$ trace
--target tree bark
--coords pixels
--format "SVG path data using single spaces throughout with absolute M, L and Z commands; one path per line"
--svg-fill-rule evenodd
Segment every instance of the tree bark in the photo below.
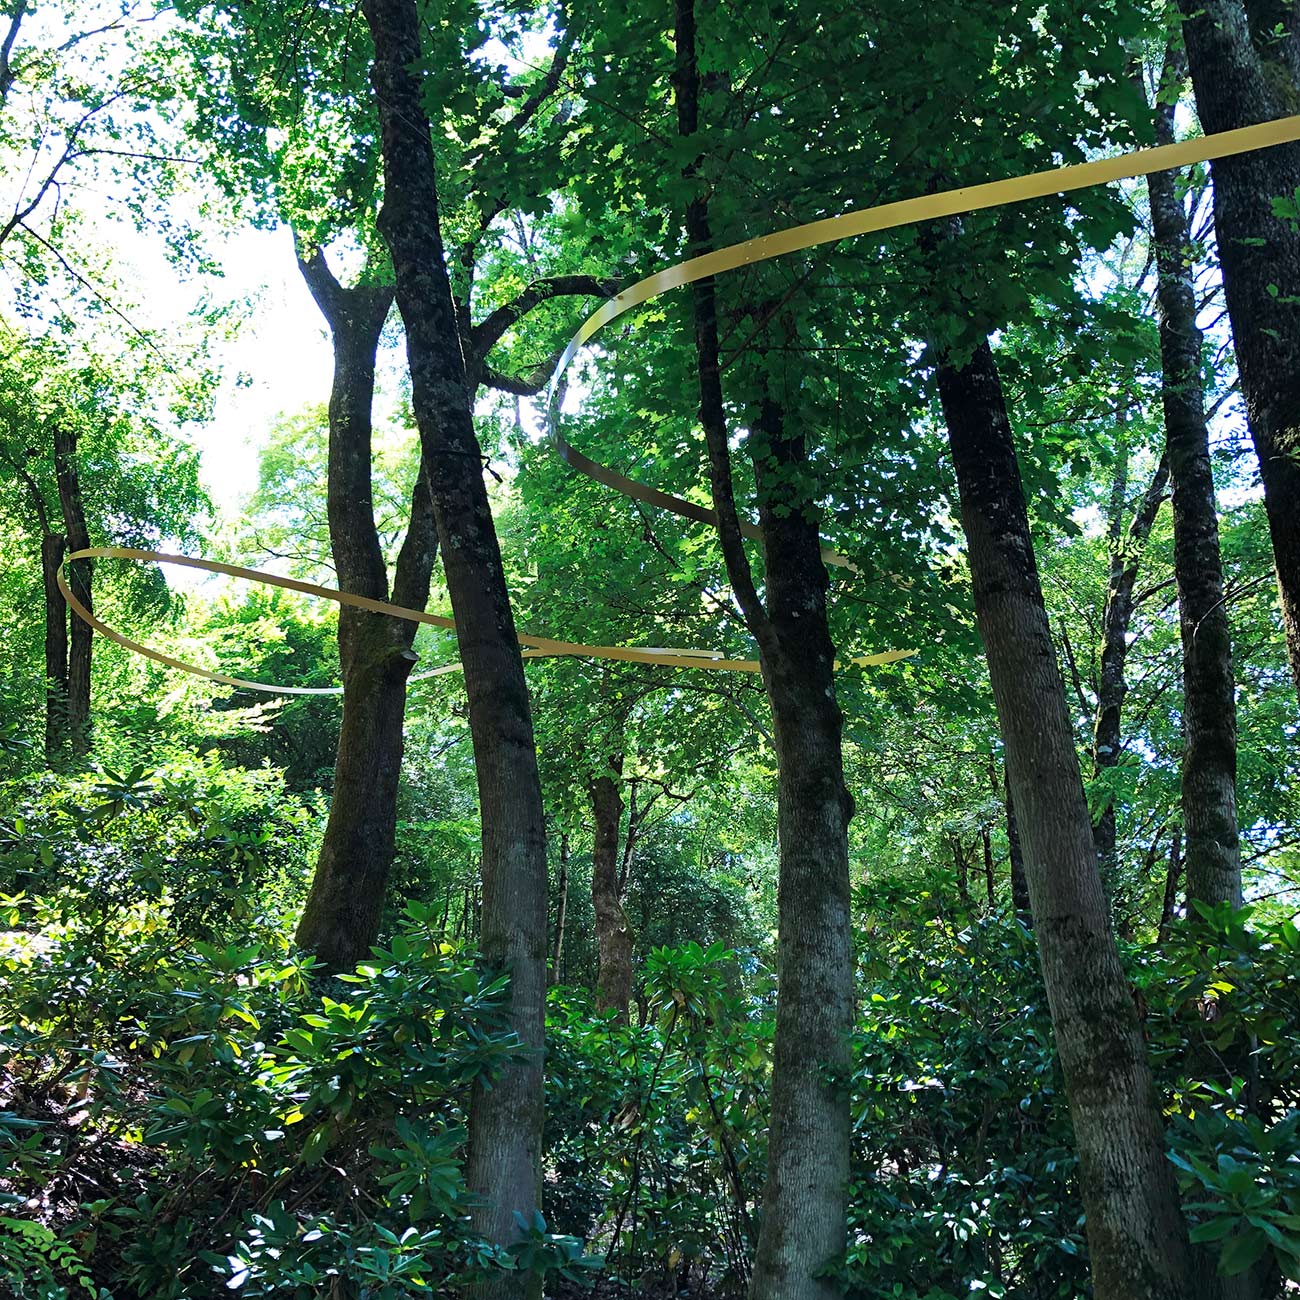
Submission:
M 42 540 L 41 554 L 45 618 L 44 647 L 46 685 L 45 740 L 46 766 L 51 769 L 57 766 L 67 737 L 68 703 L 68 613 L 65 599 L 56 582 L 66 552 L 66 539 L 62 534 L 46 533 Z
M 633 932 L 620 898 L 619 867 L 619 842 L 623 805 L 620 791 L 622 755 L 609 759 L 609 773 L 602 773 L 590 784 L 594 824 L 592 892 L 598 950 L 597 1007 L 601 1011 L 614 1011 L 618 1023 L 627 1024 L 632 985 Z
M 976 612 L 1003 735 L 1044 979 L 1078 1148 L 1094 1290 L 1097 1300 L 1185 1300 L 1192 1290 L 1187 1241 L 1171 1168 L 1166 1160 L 1160 1115 L 1134 1007 L 1111 930 L 1067 705 L 1042 595 L 1012 436 L 993 354 L 985 341 L 963 367 L 940 363 L 939 386 L 957 478 Z
M 416 624 L 343 606 L 340 610 L 338 636 L 343 685 L 343 705 L 330 811 L 311 888 L 297 931 L 297 942 L 333 969 L 348 969 L 367 955 L 378 936 L 389 874 L 394 856 L 398 790 L 403 750 L 407 679 L 418 657 L 412 650 Z M 374 517 L 372 481 L 372 414 L 378 341 L 394 297 L 389 286 L 344 287 L 332 276 L 321 250 L 299 259 L 300 270 L 332 332 L 334 364 L 329 410 L 327 509 L 332 554 L 340 590 L 380 600 L 389 600 L 388 572 Z M 429 494 L 422 465 L 413 494 L 408 530 L 398 561 L 393 599 L 406 607 L 424 609 L 437 548 Z
M 1017 817 L 1008 774 L 1004 765 L 1005 810 L 1012 898 L 1013 908 L 1019 920 L 1029 929 L 1033 929 L 1033 917 L 1030 905 L 1027 879 Z
M 985 883 L 985 902 L 986 910 L 991 913 L 995 906 L 995 869 L 990 828 L 986 825 L 981 828 L 981 837 Z
M 1133 594 L 1142 554 L 1164 497 L 1168 476 L 1167 462 L 1163 456 L 1126 531 L 1122 519 L 1127 510 L 1128 447 L 1122 440 L 1111 506 L 1109 574 L 1103 617 L 1098 694 L 1093 743 L 1093 776 L 1118 765 L 1123 749 L 1122 712 L 1127 690 L 1125 673 L 1134 604 Z M 1113 799 L 1108 799 L 1094 828 L 1094 841 L 1105 880 L 1113 885 L 1117 868 L 1117 820 Z
M 854 1014 L 854 953 L 850 914 L 848 827 L 854 806 L 845 782 L 842 755 L 842 716 L 835 693 L 834 656 L 825 602 L 829 582 L 821 556 L 820 529 L 806 502 L 789 500 L 790 469 L 805 460 L 803 439 L 783 429 L 780 409 L 770 399 L 763 401 L 756 427 L 766 435 L 773 463 L 755 466 L 767 583 L 766 605 L 777 652 L 760 653 L 771 708 L 778 765 L 779 882 L 778 895 L 779 990 L 775 1034 L 767 1179 L 751 1294 L 755 1300 L 817 1300 L 838 1292 L 819 1272 L 844 1249 L 848 1163 L 849 1099 L 839 1080 L 849 1065 L 849 1040 Z
M 1131 611 L 1131 582 L 1128 586 L 1129 601 L 1124 599 L 1124 517 L 1127 511 L 1129 459 L 1128 439 L 1125 415 L 1118 412 L 1117 450 L 1108 511 L 1108 579 L 1103 614 L 1092 753 L 1094 778 L 1118 765 L 1122 739 L 1122 707 L 1127 688 L 1124 671 L 1127 652 L 1126 634 Z M 1113 797 L 1108 794 L 1094 825 L 1094 838 L 1106 893 L 1113 896 L 1118 865 L 1116 854 L 1117 820 Z M 1077 696 L 1083 697 L 1076 666 L 1071 656 Z
M 1197 325 L 1192 243 L 1187 215 L 1171 171 L 1147 177 L 1156 258 L 1164 423 L 1173 494 L 1175 576 L 1178 589 L 1184 689 L 1181 791 L 1188 897 L 1242 906 L 1242 889 L 1235 793 L 1237 737 L 1232 649 L 1220 550 L 1217 511 L 1202 379 L 1202 335 Z M 1174 106 L 1156 105 L 1157 143 L 1171 143 L 1174 137 Z
M 80 618 L 72 618 L 67 663 L 67 730 L 74 757 L 83 758 L 89 753 L 92 742 L 91 697 L 93 634 L 91 627 Z M 76 432 L 58 425 L 53 431 L 54 456 L 58 491 L 69 553 L 88 548 L 90 543 L 76 460 L 78 438 Z M 68 580 L 70 589 L 88 611 L 93 612 L 93 560 L 81 560 L 71 563 Z
M 1300 693 L 1300 230 L 1272 214 L 1272 199 L 1292 196 L 1300 182 L 1300 143 L 1290 143 L 1218 160 L 1211 164 L 1219 257 L 1249 425 L 1259 462 L 1277 574 L 1284 630 L 1293 677 Z M 1262 47 L 1253 39 L 1247 8 L 1238 0 L 1178 0 L 1184 17 L 1183 32 L 1199 115 L 1206 132 L 1219 132 L 1295 113 L 1298 97 L 1294 6 L 1285 40 Z
M 419 14 L 413 0 L 364 0 L 363 9 L 376 51 L 372 76 L 381 127 L 386 192 L 378 224 L 393 259 L 397 301 L 405 325 L 416 421 L 419 428 L 463 667 L 476 766 L 482 829 L 481 949 L 486 961 L 510 974 L 508 1019 L 524 1050 L 520 1060 L 505 1067 L 489 1087 L 476 1085 L 471 1101 L 467 1182 L 480 1201 L 470 1216 L 475 1230 L 491 1241 L 509 1244 L 520 1237 L 516 1214 L 528 1222 L 539 1207 L 547 945 L 546 864 L 542 802 L 526 681 L 472 418 L 473 388 L 466 375 L 460 331 L 447 276 L 430 128 L 421 95 Z M 506 1298 L 540 1286 L 503 1270 L 482 1286 L 483 1295 Z
M 757 402 L 751 437 L 766 574 L 767 606 L 760 600 L 743 546 L 734 496 L 720 369 L 714 282 L 705 279 L 692 285 L 701 420 L 708 448 L 711 490 L 729 580 L 757 646 L 773 719 L 773 737 L 778 763 L 778 987 L 767 1173 L 751 1291 L 752 1300 L 834 1300 L 840 1289 L 824 1272 L 845 1250 L 850 1114 L 842 1077 L 849 1064 L 849 1040 L 853 1019 L 854 954 L 851 930 L 847 830 L 853 807 L 844 779 L 841 744 L 842 718 L 835 693 L 834 656 L 826 609 L 827 580 L 812 490 L 798 487 L 807 452 L 801 435 L 787 428 L 778 398 L 769 388 Z M 695 55 L 696 22 L 693 0 L 676 0 L 674 81 L 680 136 L 690 139 L 699 129 L 699 73 Z M 686 228 L 693 255 L 712 247 L 706 199 L 698 197 L 686 207 Z

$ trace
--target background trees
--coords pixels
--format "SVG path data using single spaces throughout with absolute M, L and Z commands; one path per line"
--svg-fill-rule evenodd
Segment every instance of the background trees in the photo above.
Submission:
M 1132 6 L 919 10 L 903 6 L 440 6 L 375 1 L 361 17 L 326 6 L 192 6 L 135 26 L 118 54 L 80 60 L 94 35 L 15 9 L 4 69 L 6 175 L 54 148 L 67 165 L 12 229 L 0 387 L 0 587 L 0 1193 L 0 1288 L 45 1299 L 95 1287 L 112 1296 L 525 1294 L 959 1296 L 1276 1295 L 1298 1271 L 1295 1088 L 1296 702 L 1285 607 L 1287 258 L 1295 218 L 1288 150 L 821 248 L 651 300 L 604 331 L 548 392 L 556 357 L 587 303 L 694 251 L 842 211 L 1153 141 L 1286 111 L 1294 41 L 1276 16 L 1219 6 L 1210 22 Z M 68 623 L 52 576 L 85 541 L 226 552 L 457 617 L 459 637 L 331 612 L 293 594 L 220 587 L 106 559 L 68 579 L 133 636 L 234 674 L 343 689 L 343 697 L 260 699 L 133 660 Z M 227 420 L 228 317 L 210 302 L 165 332 L 155 298 L 211 291 L 209 253 L 232 233 L 231 270 L 270 247 L 299 296 L 293 330 L 254 363 L 286 396 L 275 428 L 255 431 L 238 491 L 200 485 Z M 707 648 L 762 672 L 521 657 L 515 628 L 589 643 Z M 551 436 L 692 504 L 685 516 L 607 491 L 557 457 Z M 133 285 L 134 234 L 106 237 L 99 198 L 169 236 L 174 260 Z M 320 338 L 322 382 L 306 404 L 282 372 Z M 919 652 L 881 671 L 851 661 L 885 647 Z M 28 138 L 18 88 L 52 125 Z M 416 651 L 444 674 L 407 684 Z

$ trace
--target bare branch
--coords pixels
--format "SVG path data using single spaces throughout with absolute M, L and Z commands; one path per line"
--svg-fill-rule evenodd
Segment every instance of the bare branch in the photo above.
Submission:
M 89 292 L 113 314 L 123 321 L 131 331 L 141 339 L 163 362 L 169 371 L 176 371 L 170 359 L 147 332 L 138 326 L 101 290 L 90 280 L 75 268 L 55 246 L 24 222 L 21 228 L 55 257 L 65 272 L 77 283 Z

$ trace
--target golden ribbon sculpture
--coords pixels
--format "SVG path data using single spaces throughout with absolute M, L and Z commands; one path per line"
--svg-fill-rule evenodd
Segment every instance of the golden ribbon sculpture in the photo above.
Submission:
M 683 262 L 640 281 L 605 302 L 579 328 L 562 353 L 551 388 L 584 344 L 606 325 L 633 308 L 669 290 L 729 271 L 815 246 L 919 222 L 1051 196 L 1300 140 L 1299 115 L 1175 143 L 887 204 L 809 223 L 739 243 Z M 117 547 L 94 547 L 70 553 L 65 562 L 97 558 L 124 558 L 172 564 L 286 588 L 360 609 L 454 631 L 454 620 L 256 570 L 165 553 Z M 523 657 L 580 656 L 684 668 L 758 672 L 760 664 L 751 660 L 729 660 L 714 652 L 679 648 L 591 646 L 520 633 Z M 578 452 L 552 428 L 551 439 L 563 461 L 585 475 L 629 497 L 693 520 L 716 525 L 713 510 L 624 476 Z M 170 667 L 222 684 L 276 694 L 338 694 L 343 689 L 282 686 L 245 680 L 192 665 L 124 637 L 93 615 L 72 593 L 61 569 L 56 580 L 71 610 L 102 635 L 132 651 Z M 854 665 L 869 666 L 906 659 L 915 651 L 888 651 L 852 659 Z M 412 682 L 459 670 L 455 662 L 415 676 Z M 831 551 L 823 550 L 825 562 L 853 569 L 851 562 Z M 753 523 L 741 523 L 743 535 L 761 539 L 761 530 Z

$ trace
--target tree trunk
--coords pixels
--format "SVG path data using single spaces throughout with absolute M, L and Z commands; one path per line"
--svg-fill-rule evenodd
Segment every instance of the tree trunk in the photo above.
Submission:
M 67 728 L 74 757 L 85 757 L 91 749 L 91 697 L 93 630 L 81 618 L 72 618 L 70 631 L 67 676 Z M 53 430 L 56 477 L 68 548 L 72 552 L 88 548 L 90 543 L 76 460 L 77 434 L 61 426 Z M 94 560 L 81 560 L 71 563 L 68 582 L 73 594 L 89 612 L 93 612 L 92 595 Z
M 963 368 L 941 363 L 938 382 L 957 478 L 976 612 L 1006 749 L 1007 766 L 1025 852 L 1026 872 L 1041 962 L 1078 1150 L 1094 1289 L 1097 1300 L 1185 1300 L 1191 1291 L 1187 1240 L 1137 1017 L 1112 934 L 1066 701 L 1038 577 L 1016 455 L 993 354 L 984 342 Z
M 556 923 L 552 949 L 549 983 L 555 985 L 561 982 L 561 965 L 566 926 L 569 879 L 569 837 L 567 832 L 560 832 L 558 893 Z
M 648 814 L 648 808 L 638 809 L 638 781 L 634 778 L 629 784 L 627 811 L 627 832 L 624 840 L 617 880 L 620 899 L 625 895 L 629 884 L 636 846 L 643 818 Z
M 995 906 L 995 867 L 992 846 L 991 830 L 986 825 L 981 828 L 981 836 L 985 882 L 986 910 L 991 913 Z
M 340 610 L 338 636 L 343 685 L 343 706 L 330 811 L 311 888 L 297 931 L 297 942 L 333 969 L 348 969 L 367 955 L 378 936 L 388 876 L 394 856 L 398 790 L 403 750 L 407 679 L 418 657 L 412 650 L 416 624 L 343 606 Z M 380 600 L 389 600 L 388 572 L 374 518 L 371 464 L 372 414 L 378 341 L 394 297 L 389 286 L 340 286 L 319 250 L 299 260 L 300 269 L 332 332 L 334 364 L 329 410 L 327 509 L 332 554 L 340 590 Z M 405 606 L 424 609 L 437 547 L 423 466 L 413 494 L 410 521 L 398 563 L 393 598 Z
M 1128 626 L 1131 619 L 1132 582 L 1125 584 L 1124 520 L 1128 507 L 1129 457 L 1127 414 L 1122 405 L 1115 415 L 1118 423 L 1116 454 L 1108 512 L 1108 577 L 1103 613 L 1092 752 L 1094 781 L 1104 771 L 1118 766 L 1122 742 L 1122 709 L 1127 690 L 1125 674 Z M 1117 872 L 1117 820 L 1113 796 L 1109 792 L 1094 825 L 1094 839 L 1106 891 L 1113 899 Z M 1082 694 L 1077 683 L 1076 694 Z
M 31 507 L 42 536 L 41 557 L 44 614 L 45 716 L 44 754 L 47 768 L 53 770 L 60 765 L 68 736 L 68 609 L 66 600 L 57 582 L 67 550 L 67 537 L 54 528 L 50 509 L 41 486 L 25 466 L 23 457 L 0 449 L 0 453 L 27 489 Z
M 592 893 L 598 951 L 597 1008 L 601 1011 L 614 1010 L 618 1023 L 627 1024 L 632 985 L 633 932 L 620 898 L 619 871 L 619 836 L 623 807 L 620 791 L 622 756 L 617 756 L 609 761 L 609 774 L 602 774 L 592 782 L 591 793 L 594 824 Z
M 1143 551 L 1164 497 L 1169 470 L 1163 456 L 1127 530 L 1123 526 L 1123 517 L 1127 509 L 1128 447 L 1122 440 L 1112 496 L 1108 588 L 1104 607 L 1098 695 L 1093 744 L 1094 775 L 1117 766 L 1123 749 L 1122 712 L 1127 690 L 1125 672 L 1134 604 L 1133 594 Z M 1116 838 L 1117 826 L 1114 802 L 1109 797 L 1093 831 L 1104 880 L 1113 884 L 1118 867 Z
M 1197 325 L 1191 239 L 1187 215 L 1170 171 L 1147 177 L 1157 266 L 1163 406 L 1168 460 L 1173 485 L 1174 563 L 1179 601 L 1184 691 L 1181 791 L 1188 897 L 1242 906 L 1242 889 L 1235 793 L 1237 741 L 1232 647 L 1221 560 L 1216 503 L 1202 381 L 1202 335 Z M 1157 142 L 1170 144 L 1174 137 L 1174 106 L 1157 104 Z
M 1293 677 L 1300 692 L 1300 231 L 1272 214 L 1272 199 L 1292 196 L 1300 182 L 1300 143 L 1290 143 L 1218 160 L 1211 164 L 1218 251 L 1250 430 L 1259 461 L 1275 561 L 1285 635 Z M 1207 133 L 1238 128 L 1295 112 L 1300 89 L 1295 82 L 1295 15 L 1290 14 L 1290 37 L 1262 49 L 1253 42 L 1247 11 L 1240 0 L 1178 0 L 1185 19 L 1182 26 L 1199 115 Z
M 476 1085 L 471 1101 L 467 1182 L 480 1201 L 470 1215 L 474 1229 L 492 1242 L 511 1243 L 521 1235 L 516 1215 L 530 1221 L 540 1202 L 547 910 L 543 810 L 527 687 L 472 418 L 472 388 L 466 378 L 460 332 L 446 271 L 429 122 L 422 102 L 420 22 L 415 0 L 364 0 L 363 9 L 375 47 L 373 78 L 381 127 L 386 192 L 378 224 L 392 256 L 398 305 L 405 325 L 415 418 L 420 432 L 464 673 L 478 782 L 482 836 L 481 951 L 488 962 L 510 974 L 508 1022 L 524 1049 L 522 1058 L 504 1068 L 489 1087 Z M 481 1288 L 485 1296 L 514 1296 L 540 1285 L 502 1270 Z
M 766 434 L 774 463 L 770 477 L 761 460 L 755 464 L 767 586 L 767 611 L 778 648 L 762 656 L 778 760 L 779 908 L 779 990 L 775 1034 L 767 1179 L 751 1294 L 755 1300 L 818 1300 L 839 1292 L 828 1279 L 815 1275 L 844 1250 L 849 1138 L 848 1096 L 839 1080 L 849 1066 L 849 1041 L 854 1015 L 854 953 L 850 913 L 848 824 L 853 812 L 842 764 L 842 716 L 835 693 L 834 660 L 826 607 L 828 579 L 821 557 L 820 530 L 805 501 L 789 502 L 791 470 L 805 459 L 803 439 L 782 429 L 779 409 L 768 399 L 756 424 Z
M 1161 918 L 1158 929 L 1158 940 L 1162 946 L 1167 940 L 1176 915 L 1178 891 L 1183 869 L 1181 828 L 1175 827 L 1173 832 L 1167 861 L 1165 885 L 1162 902 Z
M 973 908 L 969 885 L 969 862 L 965 848 L 958 835 L 950 833 L 946 836 L 954 867 L 958 899 L 963 913 L 963 923 L 973 917 Z
M 53 769 L 58 765 L 67 739 L 69 654 L 66 601 L 56 582 L 67 548 L 64 535 L 47 532 L 42 539 L 41 553 L 45 619 L 44 646 L 46 687 L 45 696 L 45 755 L 47 768 Z
M 310 892 L 297 928 L 297 943 L 334 970 L 347 970 L 368 955 L 379 933 L 388 874 L 395 854 L 396 807 L 402 754 L 407 680 L 418 655 L 397 645 L 389 631 L 380 625 L 359 629 L 349 636 L 349 651 L 343 673 L 344 701 L 329 815 Z M 379 625 L 383 616 L 369 615 Z
M 743 545 L 734 497 L 720 367 L 716 302 L 712 279 L 692 285 L 701 420 L 708 448 L 712 497 L 729 580 L 757 647 L 773 718 L 773 738 L 778 764 L 778 986 L 767 1173 L 751 1291 L 752 1300 L 835 1300 L 841 1289 L 824 1273 L 845 1251 L 851 1113 L 843 1078 L 849 1066 L 854 986 L 847 829 L 854 808 L 843 777 L 842 718 L 835 693 L 834 658 L 826 608 L 827 579 L 802 436 L 786 427 L 782 407 L 770 387 L 758 403 L 750 432 L 767 584 L 767 608 L 759 598 Z M 690 139 L 700 129 L 694 0 L 676 0 L 674 81 L 680 136 Z M 686 228 L 693 255 L 711 248 L 707 201 L 699 196 L 686 207 Z M 697 166 L 689 165 L 685 177 L 694 180 Z

